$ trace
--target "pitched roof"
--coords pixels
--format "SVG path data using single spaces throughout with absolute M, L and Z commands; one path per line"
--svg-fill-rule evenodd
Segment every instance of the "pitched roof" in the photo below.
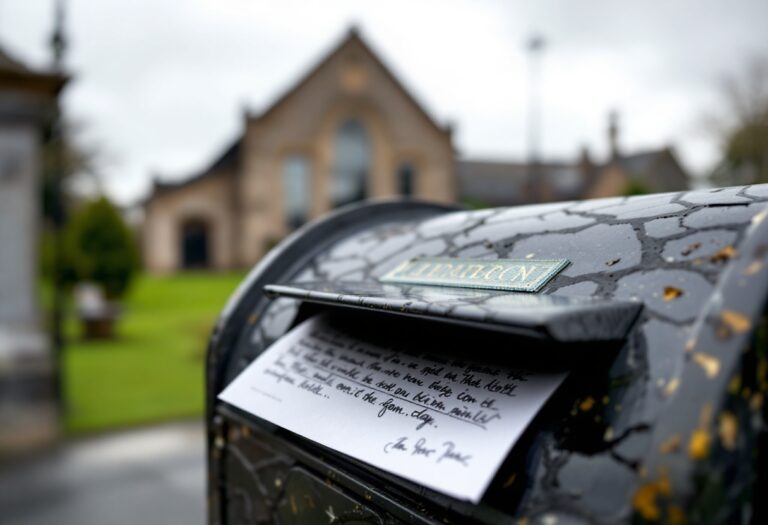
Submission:
M 48 93 L 56 94 L 64 85 L 67 81 L 69 77 L 59 72 L 33 70 L 0 46 L 0 79 L 4 84 L 31 90 L 43 91 Z
M 227 147 L 221 155 L 215 159 L 213 163 L 209 166 L 206 172 L 213 172 L 238 168 L 239 166 L 241 145 L 243 138 L 239 137 L 231 143 L 229 147 Z
M 446 128 L 440 127 L 424 108 L 403 85 L 362 38 L 356 28 L 352 27 L 342 41 L 336 46 L 290 88 L 285 92 L 261 114 L 251 118 L 259 119 L 266 118 L 285 102 L 297 91 L 303 86 L 348 45 L 353 42 L 359 44 L 362 49 L 381 69 L 387 77 L 415 108 L 419 112 L 424 116 L 431 125 L 441 132 L 446 133 L 450 131 Z M 153 190 L 156 192 L 170 190 L 187 185 L 226 169 L 238 169 L 242 137 L 238 137 L 223 153 L 214 160 L 208 168 L 188 178 L 178 182 L 163 182 L 155 179 Z
M 582 198 L 585 191 L 594 180 L 594 176 L 612 165 L 618 165 L 627 176 L 644 180 L 656 191 L 674 191 L 687 188 L 687 175 L 670 148 L 666 147 L 622 156 L 602 164 L 590 164 L 590 168 L 578 162 L 545 162 L 538 165 L 535 178 L 546 181 L 552 191 L 551 197 L 555 200 L 568 200 Z M 457 160 L 456 167 L 460 198 L 490 206 L 514 205 L 531 202 L 532 198 L 529 194 L 531 190 L 527 181 L 530 172 L 529 163 L 479 160 Z
M 484 205 L 496 205 L 501 202 L 512 203 L 521 200 L 527 173 L 527 164 L 476 160 L 461 160 L 456 162 L 456 174 L 460 198 L 475 201 Z
M 0 48 L 0 71 L 5 72 L 26 73 L 30 73 L 30 70 L 21 62 L 9 55 L 4 49 Z
M 155 193 L 176 189 L 186 186 L 203 179 L 225 171 L 236 171 L 239 166 L 242 140 L 239 136 L 206 168 L 198 173 L 180 181 L 170 182 L 161 181 L 156 179 L 153 185 L 153 189 Z
M 649 173 L 653 168 L 655 164 L 664 150 L 653 150 L 636 153 L 629 155 L 622 155 L 618 158 L 618 162 L 625 171 L 631 175 L 636 175 L 641 176 Z
M 479 160 L 457 160 L 456 169 L 460 198 L 492 206 L 512 205 L 530 202 L 529 188 L 527 183 L 531 168 L 529 163 Z M 544 162 L 537 165 L 536 176 L 546 180 L 551 186 L 559 199 L 568 199 L 582 187 L 581 167 L 577 163 L 559 162 Z
M 689 176 L 671 147 L 666 147 L 661 149 L 642 152 L 631 155 L 622 156 L 618 161 L 622 169 L 631 177 L 646 181 L 657 191 L 675 191 L 687 189 L 689 182 Z
M 295 93 L 314 77 L 331 61 L 337 56 L 349 45 L 354 43 L 360 46 L 363 51 L 384 73 L 386 77 L 423 117 L 437 130 L 443 133 L 450 133 L 450 128 L 439 125 L 424 107 L 402 83 L 387 65 L 381 59 L 361 36 L 358 29 L 352 26 L 342 40 L 328 53 L 323 57 L 312 67 L 291 87 L 285 92 L 265 110 L 254 118 L 259 119 L 267 117 L 284 104 Z

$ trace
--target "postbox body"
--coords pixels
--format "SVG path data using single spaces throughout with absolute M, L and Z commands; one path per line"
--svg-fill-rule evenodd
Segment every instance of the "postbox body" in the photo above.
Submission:
M 441 206 L 408 201 L 371 203 L 345 208 L 292 234 L 255 267 L 226 306 L 211 338 L 207 367 L 207 399 L 210 524 L 281 523 L 736 523 L 766 523 L 767 470 L 764 396 L 768 387 L 768 323 L 765 316 L 768 276 L 768 185 L 461 212 Z M 493 337 L 492 361 L 511 365 L 532 355 L 564 361 L 573 372 L 513 447 L 478 505 L 454 499 L 353 459 L 219 401 L 216 396 L 250 363 L 300 321 L 325 310 L 339 312 L 370 330 L 387 329 L 405 338 L 422 328 L 449 340 L 453 352 L 475 353 Z M 383 294 L 381 279 L 408 260 L 430 257 L 460 261 L 527 260 L 566 260 L 570 263 L 535 292 L 493 290 L 491 299 L 458 293 L 449 285 L 390 284 Z M 550 301 L 546 316 L 532 317 L 523 305 L 502 313 L 497 299 L 507 294 Z

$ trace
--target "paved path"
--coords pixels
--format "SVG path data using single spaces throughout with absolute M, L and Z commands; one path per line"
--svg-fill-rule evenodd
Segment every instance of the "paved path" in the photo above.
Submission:
M 0 472 L 0 522 L 4 525 L 68 525 L 205 524 L 204 430 L 200 423 L 187 422 L 129 431 L 74 441 L 40 458 L 5 467 Z

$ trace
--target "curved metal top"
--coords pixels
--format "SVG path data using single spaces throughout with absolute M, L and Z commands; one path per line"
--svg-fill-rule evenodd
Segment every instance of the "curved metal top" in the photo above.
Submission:
M 583 390 L 574 390 L 572 403 L 560 417 L 549 419 L 520 453 L 525 456 L 527 486 L 511 504 L 502 490 L 490 493 L 484 505 L 534 519 L 549 513 L 560 517 L 559 523 L 584 522 L 606 523 L 627 520 L 634 513 L 642 518 L 695 504 L 694 474 L 703 468 L 750 477 L 751 463 L 741 461 L 718 436 L 718 423 L 725 409 L 747 444 L 758 432 L 753 424 L 755 380 L 744 378 L 767 366 L 765 358 L 742 352 L 754 339 L 768 293 L 768 226 L 765 222 L 768 185 L 452 213 L 419 205 L 377 205 L 353 208 L 296 233 L 256 268 L 227 307 L 213 339 L 209 364 L 209 403 L 221 387 L 290 327 L 296 317 L 298 301 L 284 297 L 269 302 L 262 294 L 264 285 L 311 284 L 347 281 L 372 283 L 406 259 L 419 256 L 474 258 L 568 258 L 572 263 L 540 290 L 543 295 L 640 302 L 645 306 L 634 331 L 608 369 L 597 370 Z M 754 385 L 750 392 L 730 389 L 736 378 Z M 454 508 L 473 511 L 428 492 L 423 495 Z M 736 492 L 723 496 L 731 505 L 744 494 Z M 752 355 L 751 368 L 744 366 L 744 355 Z M 668 482 L 672 493 L 661 493 Z

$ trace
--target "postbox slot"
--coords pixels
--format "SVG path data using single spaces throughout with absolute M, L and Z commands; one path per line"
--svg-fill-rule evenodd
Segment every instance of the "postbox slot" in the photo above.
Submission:
M 508 479 L 513 473 L 521 479 L 529 474 L 526 459 L 534 436 L 548 423 L 562 418 L 572 408 L 574 399 L 603 399 L 607 394 L 606 371 L 617 354 L 612 351 L 596 352 L 600 349 L 616 349 L 614 342 L 556 344 L 543 340 L 521 338 L 514 334 L 459 324 L 434 322 L 431 318 L 413 316 L 401 317 L 367 309 L 354 309 L 305 300 L 301 306 L 294 326 L 320 315 L 331 319 L 330 330 L 321 332 L 332 340 L 339 341 L 335 332 L 340 331 L 349 339 L 397 352 L 401 350 L 422 352 L 448 367 L 457 366 L 467 367 L 485 374 L 498 368 L 539 373 L 569 373 L 550 399 L 543 404 L 518 438 L 509 438 L 512 447 L 493 477 Z M 424 380 L 424 386 L 398 377 L 398 386 L 429 394 L 443 391 L 430 385 L 431 380 L 449 384 L 442 369 L 434 374 L 417 367 L 413 378 Z M 333 448 L 327 449 L 303 440 L 303 432 L 287 429 L 279 432 L 282 438 L 304 448 L 320 450 L 328 462 L 349 462 Z M 575 428 L 578 436 L 605 432 L 605 423 L 592 419 L 600 408 L 595 408 L 587 422 Z M 384 391 L 378 383 L 354 382 L 349 378 L 345 384 L 368 388 L 383 400 L 397 395 L 397 389 Z M 383 471 L 368 469 L 374 474 L 406 489 L 414 489 L 412 482 Z M 560 437 L 569 444 L 576 439 L 565 433 Z M 510 500 L 510 490 L 504 490 L 503 501 Z M 430 402 L 413 396 L 414 403 L 420 404 Z M 280 361 L 287 371 L 291 369 L 290 361 Z M 356 363 L 367 370 L 379 370 L 362 363 Z M 336 377 L 344 383 L 346 376 L 341 371 Z M 308 372 L 302 372 L 311 382 L 315 376 Z M 262 385 L 269 385 L 271 380 L 267 378 Z M 583 359 L 588 349 L 590 359 Z M 552 354 L 568 349 L 556 357 Z M 456 365 L 457 360 L 466 365 Z M 353 363 L 345 360 L 339 363 Z M 304 465 L 311 468 L 311 462 Z
M 474 290 L 443 287 L 354 282 L 334 282 L 330 283 L 272 284 L 265 287 L 265 293 L 271 297 L 288 297 L 307 303 L 380 312 L 400 316 L 406 316 L 507 333 L 535 339 L 560 343 L 574 343 L 619 341 L 625 338 L 642 308 L 642 304 L 637 302 L 609 300 L 589 297 L 573 297 L 505 292 L 493 290 Z

